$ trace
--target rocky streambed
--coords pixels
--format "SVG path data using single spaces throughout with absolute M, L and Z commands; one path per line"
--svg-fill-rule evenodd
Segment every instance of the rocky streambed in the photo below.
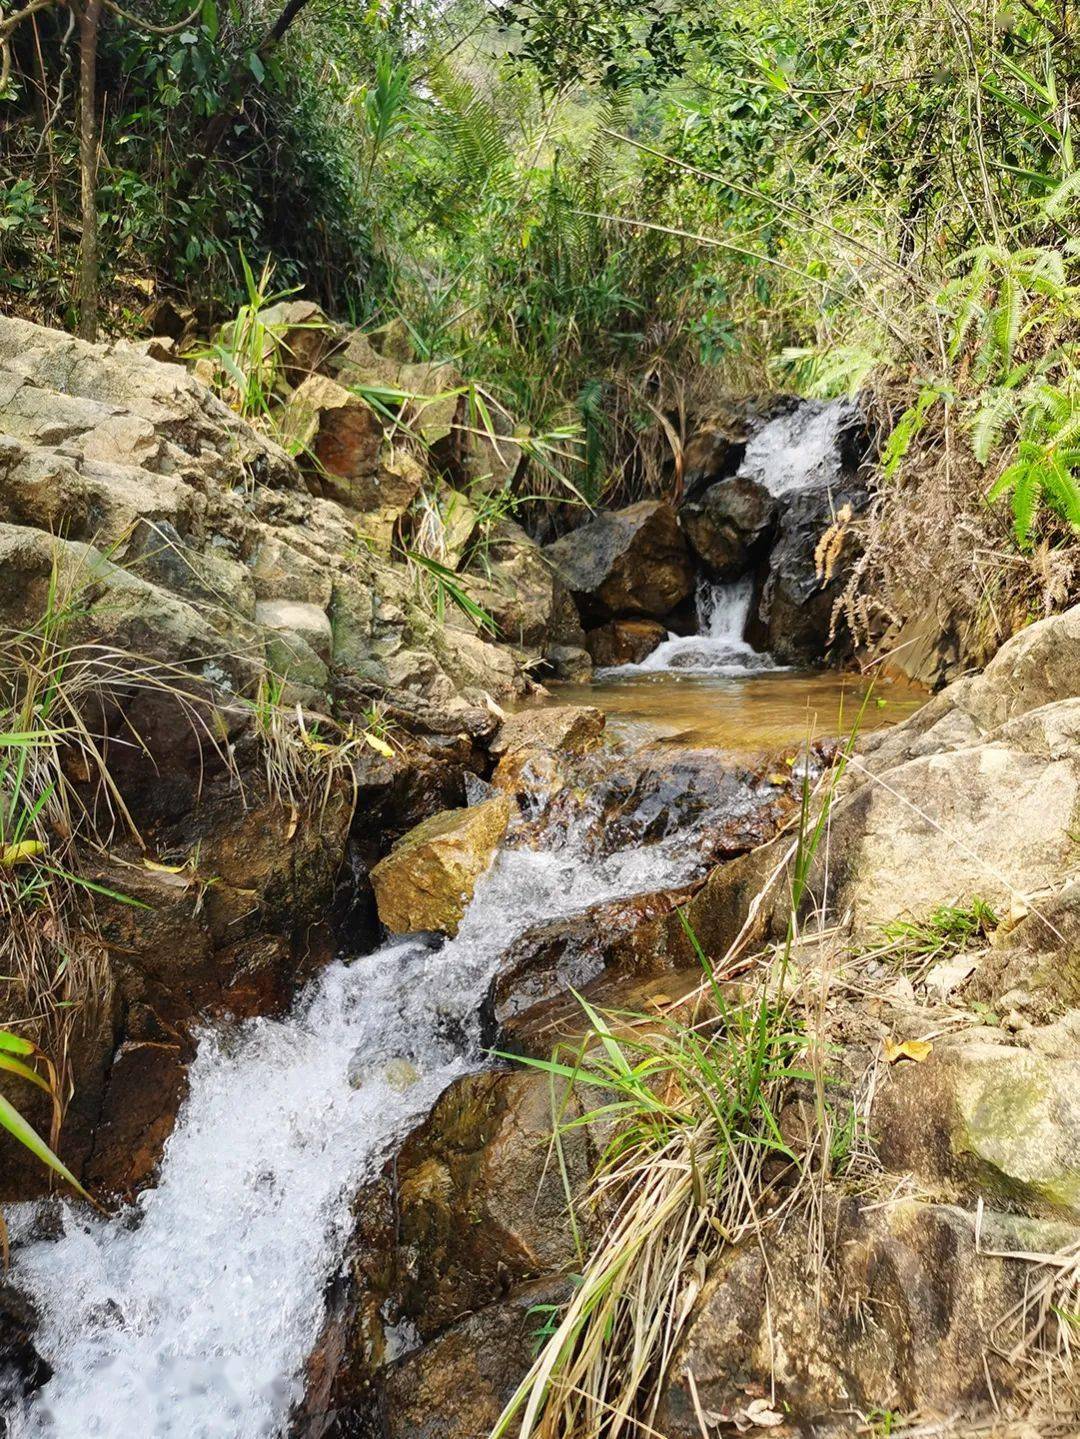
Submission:
M 3 1421 L 12 1435 L 313 1436 L 485 1439 L 531 1360 L 543 1314 L 565 1303 L 581 1264 L 551 1143 L 550 1077 L 493 1057 L 493 1049 L 540 1057 L 583 1024 L 573 990 L 604 1006 L 695 1018 L 701 973 L 691 933 L 739 994 L 764 983 L 790 925 L 794 831 L 805 788 L 825 775 L 857 708 L 862 727 L 801 893 L 786 974 L 824 1089 L 792 1081 L 778 1120 L 809 1197 L 795 1205 L 789 1169 L 765 1175 L 761 1233 L 687 1276 L 685 1328 L 667 1367 L 654 1430 L 674 1439 L 768 1428 L 780 1433 L 985 1433 L 1023 1419 L 1043 1435 L 1077 1432 L 1070 1352 L 1080 1238 L 1077 835 L 1080 831 L 1080 609 L 1031 625 L 980 674 L 959 679 L 931 699 L 895 678 L 876 687 L 808 671 L 850 643 L 833 625 L 865 490 L 858 419 L 844 407 L 782 405 L 705 422 L 687 448 L 682 508 L 650 501 L 595 518 L 543 547 L 510 522 L 454 528 L 474 485 L 514 482 L 515 445 L 476 446 L 450 398 L 418 408 L 433 431 L 422 459 L 357 394 L 358 380 L 446 397 L 452 378 L 328 328 L 303 313 L 285 398 L 300 463 L 236 418 L 182 367 L 126 347 L 94 347 L 18 322 L 1 321 L 0 610 L 9 635 L 37 636 L 57 587 L 64 596 L 63 652 L 110 682 L 91 689 L 99 770 L 67 764 L 87 817 L 75 856 L 97 899 L 79 914 L 98 978 L 61 1021 L 70 1098 L 60 1150 L 108 1212 L 44 1194 L 42 1170 L 6 1147 L 3 1178 L 14 1260 L 0 1299 Z M 415 523 L 414 501 L 447 493 L 444 560 L 500 626 L 498 643 L 463 610 L 435 604 L 396 543 Z M 585 1124 L 563 1155 L 571 1193 L 585 1185 L 602 1140 Z M 29 988 L 8 981 L 2 1024 L 26 1025 Z M 932 646 L 908 671 L 938 680 L 950 666 Z M 42 1129 L 49 1115 L 4 1083 Z M 815 552 L 832 529 L 830 567 Z

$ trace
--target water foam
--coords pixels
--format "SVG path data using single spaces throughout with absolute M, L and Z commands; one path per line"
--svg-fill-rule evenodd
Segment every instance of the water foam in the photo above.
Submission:
M 454 1077 L 483 1062 L 477 1010 L 501 955 L 517 935 L 536 921 L 575 913 L 597 901 L 684 882 L 698 869 L 698 856 L 690 835 L 584 862 L 581 838 L 556 836 L 547 850 L 505 849 L 479 887 L 456 938 L 436 952 L 418 942 L 393 943 L 354 963 L 335 962 L 313 981 L 286 1019 L 257 1019 L 204 1036 L 190 1073 L 190 1091 L 167 1149 L 158 1185 L 128 1210 L 105 1220 L 66 1204 L 59 1239 L 32 1239 L 33 1213 L 26 1207 L 12 1217 L 17 1249 L 12 1277 L 37 1303 L 42 1317 L 36 1343 L 56 1374 L 24 1411 L 8 1416 L 16 1439 L 74 1435 L 81 1439 L 268 1439 L 279 1432 L 302 1388 L 302 1366 L 319 1333 L 325 1283 L 339 1264 L 348 1231 L 350 1197 Z M 384 1074 L 388 1061 L 405 1058 L 416 1069 L 417 1082 L 401 1092 L 399 1065 Z M 359 1049 L 368 1078 L 359 1089 L 349 1084 L 349 1065 Z

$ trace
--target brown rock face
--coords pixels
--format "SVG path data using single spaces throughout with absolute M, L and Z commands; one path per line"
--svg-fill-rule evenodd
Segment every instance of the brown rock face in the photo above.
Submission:
M 709 487 L 699 500 L 683 506 L 679 514 L 680 523 L 696 554 L 719 580 L 737 579 L 751 568 L 770 538 L 777 512 L 777 501 L 764 486 L 749 478 L 731 478 Z
M 492 780 L 496 786 L 509 792 L 524 792 L 536 788 L 558 787 L 566 758 L 585 754 L 596 746 L 605 726 L 605 717 L 601 711 L 592 707 L 566 705 L 521 710 L 504 721 L 491 745 L 491 752 L 499 760 Z
M 585 621 L 595 624 L 623 615 L 643 615 L 662 619 L 692 593 L 694 567 L 674 510 L 664 502 L 644 501 L 619 511 L 603 515 L 546 547 L 544 553 L 577 602 Z
M 986 1408 L 1013 1395 L 1022 1371 L 1008 1364 L 990 1336 L 992 1325 L 1023 1299 L 1028 1267 L 1018 1261 L 986 1256 L 986 1250 L 1052 1252 L 1078 1233 L 1067 1226 L 986 1213 L 978 1252 L 973 1215 L 948 1205 L 903 1200 L 891 1206 L 862 1209 L 856 1201 L 829 1194 L 826 1228 L 828 1239 L 821 1269 L 810 1268 L 805 1231 L 798 1225 L 768 1235 L 768 1267 L 757 1242 L 729 1251 L 705 1289 L 697 1316 L 672 1363 L 670 1387 L 657 1417 L 657 1428 L 671 1439 L 701 1439 L 696 1404 L 738 1426 L 753 1397 L 774 1389 L 777 1409 L 797 1433 L 853 1433 L 844 1415 L 876 1408 L 934 1414 Z M 697 1404 L 686 1373 L 693 1373 Z
M 667 638 L 667 630 L 660 622 L 648 619 L 626 619 L 612 621 L 589 632 L 586 639 L 586 646 L 596 666 L 609 667 L 640 663 Z
M 500 794 L 472 808 L 440 812 L 411 830 L 371 872 L 380 919 L 392 933 L 401 934 L 430 930 L 454 935 L 480 875 L 487 869 L 511 819 L 512 805 L 508 797 Z
M 290 396 L 283 418 L 282 429 L 295 449 L 309 451 L 318 463 L 321 487 L 328 496 L 348 506 L 366 502 L 370 485 L 377 470 L 383 435 L 382 421 L 366 401 L 326 376 L 310 375 Z
M 310 1369 L 305 1412 L 293 1429 L 305 1438 L 365 1431 L 348 1425 L 374 1405 L 397 1435 L 437 1434 L 479 1439 L 495 1419 L 527 1364 L 530 1344 L 541 1319 L 527 1313 L 532 1304 L 566 1296 L 561 1277 L 534 1286 L 532 1279 L 571 1270 L 575 1253 L 558 1166 L 549 1162 L 553 1094 L 547 1077 L 536 1072 L 503 1070 L 465 1076 L 450 1087 L 379 1179 L 362 1190 L 355 1203 L 356 1227 L 346 1262 L 346 1273 Z M 564 1152 L 571 1184 L 582 1185 L 595 1158 L 585 1129 L 568 1133 Z M 414 1330 L 424 1345 L 399 1364 L 384 1368 L 390 1325 Z M 338 1415 L 339 1428 L 319 1427 L 326 1413 Z

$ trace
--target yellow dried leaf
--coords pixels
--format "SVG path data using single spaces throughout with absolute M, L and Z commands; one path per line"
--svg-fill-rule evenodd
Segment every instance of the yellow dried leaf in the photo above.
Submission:
M 394 753 L 392 747 L 384 740 L 380 737 L 368 731 L 364 731 L 363 737 L 368 746 L 384 757 L 392 758 Z
M 905 1058 L 918 1062 L 924 1061 L 934 1048 L 931 1042 L 922 1040 L 912 1040 L 898 1041 L 886 1036 L 883 1042 L 883 1050 L 886 1061 L 891 1064 Z
M 28 840 L 0 847 L 0 867 L 10 868 L 36 857 L 44 852 L 44 845 L 41 841 Z
M 151 872 L 176 875 L 184 871 L 187 866 L 187 861 L 178 865 L 169 865 L 156 862 L 144 857 L 143 862 L 145 868 Z
M 789 776 L 778 772 L 774 772 L 767 775 L 767 782 L 773 785 L 782 786 L 788 783 Z

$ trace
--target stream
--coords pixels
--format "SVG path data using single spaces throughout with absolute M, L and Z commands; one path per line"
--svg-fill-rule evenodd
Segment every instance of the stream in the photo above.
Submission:
M 13 1436 L 76 1436 L 80 1439 L 253 1439 L 276 1434 L 302 1391 L 301 1368 L 319 1333 L 326 1279 L 338 1265 L 348 1231 L 351 1197 L 456 1076 L 483 1063 L 478 1010 L 500 957 L 519 934 L 538 920 L 577 913 L 598 901 L 683 883 L 702 866 L 694 832 L 599 859 L 588 857 L 584 833 L 553 832 L 542 849 L 504 847 L 480 884 L 456 938 L 436 951 L 414 942 L 388 944 L 364 958 L 330 964 L 282 1020 L 258 1019 L 205 1035 L 190 1073 L 190 1092 L 168 1145 L 157 1186 L 108 1220 L 62 1203 L 62 1236 L 34 1240 L 35 1210 L 13 1213 L 14 1278 L 40 1308 L 37 1346 L 56 1374 L 24 1412 L 10 1417 Z
M 35 1302 L 42 1320 L 34 1342 L 55 1375 L 22 1409 L 5 1416 L 12 1439 L 267 1439 L 280 1434 L 302 1393 L 304 1364 L 320 1333 L 327 1282 L 340 1266 L 351 1223 L 351 1200 L 454 1078 L 485 1063 L 479 1010 L 502 955 L 535 922 L 577 915 L 593 904 L 685 884 L 705 866 L 700 820 L 660 841 L 596 857 L 584 801 L 577 821 L 550 826 L 527 844 L 515 844 L 516 820 L 454 938 L 437 949 L 419 939 L 389 943 L 368 956 L 339 958 L 310 983 L 286 1018 L 252 1020 L 204 1032 L 189 1076 L 190 1086 L 154 1188 L 109 1218 L 59 1200 L 44 1209 L 26 1205 L 12 1213 L 13 1281 Z M 549 702 L 585 702 L 605 708 L 616 741 L 707 745 L 744 753 L 843 730 L 854 719 L 869 685 L 856 677 L 780 669 L 743 638 L 753 589 L 751 578 L 727 585 L 700 585 L 697 636 L 670 637 L 640 664 L 599 672 L 591 686 L 562 686 Z M 829 414 L 808 441 L 785 417 L 768 444 L 748 447 L 744 466 L 770 465 L 779 485 L 825 462 L 837 422 Z M 893 722 L 924 701 L 921 692 L 883 684 L 865 710 L 863 727 Z

